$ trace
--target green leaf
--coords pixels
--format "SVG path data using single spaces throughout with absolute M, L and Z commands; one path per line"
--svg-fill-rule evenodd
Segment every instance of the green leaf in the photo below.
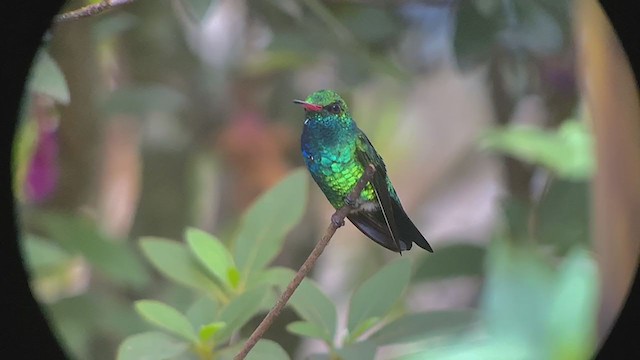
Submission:
M 427 339 L 425 338 L 444 335 L 452 332 L 462 330 L 467 328 L 474 324 L 476 320 L 476 312 L 469 310 L 445 310 L 441 311 L 437 311 L 407 314 L 385 325 L 370 336 L 368 340 L 372 341 L 381 346 L 385 345 L 412 342 Z
M 295 275 L 295 271 L 288 268 L 274 266 L 276 267 L 271 267 L 262 272 L 254 274 L 249 280 L 247 284 L 248 287 L 252 287 L 259 284 L 264 284 L 268 285 L 277 286 L 280 291 L 284 291 L 284 290 L 291 281 Z
M 233 267 L 228 269 L 227 274 L 227 280 L 233 289 L 237 289 L 239 287 L 240 283 L 240 273 L 236 267 Z
M 315 353 L 310 355 L 305 359 L 308 360 L 332 360 L 330 354 L 324 353 Z
M 550 266 L 535 247 L 522 245 L 515 246 L 499 238 L 493 241 L 489 248 L 487 263 L 488 267 L 484 290 L 481 296 L 481 312 L 490 336 L 495 336 L 504 341 L 527 344 L 536 351 L 533 358 L 544 358 L 543 354 L 537 353 L 544 350 L 546 346 L 547 326 L 547 317 L 549 306 L 552 300 L 555 281 L 555 275 Z
M 502 208 L 504 215 L 506 224 L 506 234 L 510 239 L 521 242 L 530 240 L 530 220 L 532 208 L 525 200 L 514 197 L 508 197 L 503 200 Z
M 33 92 L 41 93 L 49 96 L 63 104 L 69 104 L 70 100 L 70 96 L 67 84 L 64 75 L 56 63 L 45 50 L 40 50 L 35 60 L 34 66 L 31 71 L 29 82 L 29 89 Z
M 593 148 L 591 135 L 584 122 L 572 120 L 565 120 L 557 131 L 550 131 L 519 125 L 515 125 L 493 131 L 486 134 L 481 144 L 485 148 L 503 152 L 523 161 L 544 166 L 555 172 L 561 177 L 571 180 L 580 180 L 589 179 L 595 170 L 595 161 L 593 155 Z
M 137 315 L 130 301 L 125 298 L 122 293 L 94 287 L 90 291 L 78 296 L 64 298 L 46 306 L 47 318 L 52 326 L 58 339 L 69 351 L 72 358 L 89 359 L 95 352 L 91 349 L 91 344 L 97 333 L 117 335 L 122 340 L 125 336 L 149 330 L 149 325 Z
M 272 287 L 267 287 L 268 291 L 267 292 L 268 294 L 263 300 L 261 307 L 262 310 L 267 311 L 271 309 L 275 304 L 280 296 L 281 292 L 278 291 Z
M 232 360 L 235 356 L 242 348 L 246 339 L 240 339 L 239 341 L 231 343 L 226 346 L 217 348 L 215 351 L 215 356 L 216 360 Z M 251 350 L 255 350 L 255 348 Z
M 171 280 L 183 285 L 208 292 L 213 292 L 216 286 L 199 267 L 186 248 L 182 243 L 170 240 L 152 237 L 144 237 L 140 239 L 140 245 L 143 253 L 157 270 Z
M 331 357 L 331 355 L 324 353 L 314 353 L 316 354 L 312 354 L 307 357 L 306 360 L 332 360 Z
M 25 188 L 27 173 L 38 142 L 38 123 L 31 118 L 30 113 L 30 107 L 27 103 L 29 99 L 25 97 L 25 101 L 23 104 L 23 109 L 21 113 L 21 120 L 17 125 L 17 132 L 13 146 L 13 163 L 12 167 L 13 175 L 13 182 L 12 186 L 15 195 L 20 201 L 24 201 L 25 197 Z
M 248 360 L 286 360 L 290 359 L 285 350 L 278 344 L 273 341 L 265 339 L 261 339 L 256 344 L 254 348 L 250 351 L 245 359 Z M 245 341 L 246 340 L 240 340 L 235 344 L 219 350 L 216 354 L 216 359 L 221 360 L 232 360 L 242 347 Z
M 564 254 L 576 245 L 589 246 L 591 242 L 590 235 L 590 184 L 586 182 L 577 182 L 562 180 L 554 180 L 549 187 L 547 192 L 542 198 L 536 210 L 536 220 L 535 237 L 541 243 L 554 245 L 560 254 Z
M 599 290 L 597 264 L 585 249 L 576 248 L 565 259 L 559 268 L 559 277 L 549 311 L 549 329 L 547 333 L 550 344 L 549 348 L 551 353 L 548 358 L 555 359 L 585 359 L 591 357 L 597 343 L 597 335 L 596 331 Z
M 421 360 L 426 359 L 449 360 L 487 359 L 496 360 L 533 360 L 542 359 L 531 354 L 531 349 L 527 345 L 519 342 L 508 341 L 498 338 L 491 338 L 479 340 L 475 338 L 471 339 L 466 338 L 461 341 L 447 346 L 431 347 L 425 347 L 425 351 L 421 351 L 401 358 L 404 360 Z
M 437 253 L 425 258 L 419 264 L 414 275 L 414 280 L 435 280 L 460 276 L 479 276 L 483 274 L 484 264 L 485 249 L 479 246 L 468 244 L 454 244 L 438 249 Z
M 406 258 L 395 261 L 384 267 L 358 287 L 350 301 L 348 327 L 350 332 L 352 332 L 368 319 L 374 317 L 384 317 L 401 295 L 409 283 L 411 272 L 411 265 L 409 259 Z
M 117 360 L 158 360 L 171 359 L 184 353 L 189 348 L 189 344 L 183 341 L 180 341 L 164 333 L 158 332 L 147 332 L 127 337 L 118 347 Z
M 215 300 L 212 299 L 208 296 L 202 296 L 191 305 L 187 310 L 185 315 L 189 320 L 194 328 L 199 328 L 207 324 L 212 323 L 216 321 L 216 314 L 218 307 L 218 305 Z
M 71 255 L 55 243 L 44 239 L 32 234 L 25 234 L 21 243 L 22 247 L 23 255 L 30 269 L 34 271 L 44 270 L 54 268 L 62 265 L 71 259 Z
M 204 267 L 220 281 L 224 284 L 231 286 L 230 280 L 228 275 L 231 270 L 236 268 L 233 262 L 233 258 L 224 245 L 215 237 L 203 231 L 193 228 L 187 228 L 185 237 L 191 251 Z
M 320 329 L 322 329 L 323 335 L 323 339 L 331 344 L 335 335 L 337 314 L 335 305 L 317 286 L 311 279 L 304 279 L 291 298 L 289 302 L 295 311 L 301 318 L 313 324 Z
M 261 339 L 247 356 L 246 359 L 249 360 L 286 360 L 290 358 L 284 349 L 280 345 L 273 341 L 265 339 Z
M 144 319 L 153 324 L 181 337 L 186 340 L 196 343 L 198 338 L 191 324 L 188 319 L 174 308 L 158 301 L 152 300 L 141 300 L 135 302 L 135 309 Z
M 59 342 L 64 345 L 69 352 L 81 359 L 89 358 L 91 353 L 90 346 L 91 333 L 96 329 L 97 320 L 95 315 L 97 314 L 96 305 L 88 300 L 87 294 L 74 297 L 62 299 L 49 305 L 47 311 L 47 318 L 51 325 Z
M 226 326 L 227 325 L 223 322 L 214 322 L 201 326 L 198 334 L 199 336 L 199 340 L 202 342 L 206 342 L 213 338 L 217 333 L 220 330 Z
M 374 359 L 376 353 L 377 347 L 375 343 L 368 341 L 364 341 L 356 343 L 347 345 L 342 348 L 335 350 L 341 360 L 361 360 Z
M 326 332 L 321 328 L 314 324 L 307 321 L 294 321 L 296 322 L 289 323 L 286 327 L 287 331 L 291 332 L 291 333 L 306 337 L 322 339 L 326 341 Z
M 217 342 L 222 342 L 227 340 L 233 332 L 238 330 L 243 326 L 260 311 L 263 300 L 268 294 L 270 289 L 264 286 L 260 286 L 249 290 L 234 298 L 221 311 L 218 320 L 227 323 L 226 327 L 222 329 L 217 333 L 215 338 Z
M 346 343 L 352 343 L 355 341 L 363 334 L 374 326 L 378 324 L 380 322 L 381 318 L 377 317 L 373 317 L 368 319 L 363 322 L 354 330 L 349 335 L 346 340 Z
M 250 274 L 262 270 L 277 254 L 280 250 L 285 236 L 302 217 L 307 197 L 307 177 L 305 169 L 297 169 L 258 199 L 243 216 L 241 228 L 235 242 L 234 253 L 237 265 L 243 276 L 245 282 Z
M 103 331 L 107 331 L 116 334 L 128 335 L 149 330 L 149 324 L 137 314 L 130 300 L 119 292 L 110 291 L 108 288 L 101 291 L 95 291 L 98 289 L 93 289 L 85 296 L 86 302 L 90 303 L 90 308 L 93 312 L 96 324 Z M 87 312 L 83 311 L 78 305 L 71 306 L 70 312 L 79 312 L 79 316 L 87 317 Z
M 68 215 L 59 213 L 47 213 L 41 215 L 38 219 L 44 227 L 49 237 L 57 241 L 70 252 L 76 252 L 82 254 L 94 268 L 112 280 L 122 284 L 140 287 L 148 283 L 149 275 L 146 269 L 132 248 L 128 244 L 109 237 L 100 230 L 95 222 L 85 217 Z

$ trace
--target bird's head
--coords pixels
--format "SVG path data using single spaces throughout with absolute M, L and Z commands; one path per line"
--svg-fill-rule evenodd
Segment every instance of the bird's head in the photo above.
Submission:
M 344 100 L 335 92 L 331 90 L 320 90 L 313 93 L 306 98 L 306 100 L 294 100 L 293 102 L 304 107 L 308 119 L 309 118 L 330 118 L 345 119 L 350 118 L 348 107 Z

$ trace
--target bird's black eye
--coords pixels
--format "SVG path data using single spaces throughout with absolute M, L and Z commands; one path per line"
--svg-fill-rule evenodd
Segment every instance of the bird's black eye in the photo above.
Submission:
M 328 111 L 334 114 L 337 114 L 341 112 L 341 108 L 339 104 L 337 103 L 336 103 L 329 105 L 328 110 Z

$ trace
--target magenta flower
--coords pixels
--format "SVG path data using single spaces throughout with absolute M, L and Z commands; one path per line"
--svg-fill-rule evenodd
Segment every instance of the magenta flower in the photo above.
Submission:
M 57 126 L 47 126 L 42 123 L 39 124 L 38 137 L 36 143 L 36 148 L 30 161 L 27 171 L 25 189 L 25 198 L 27 202 L 34 203 L 39 203 L 48 199 L 54 191 L 56 187 L 59 175 L 58 162 Z

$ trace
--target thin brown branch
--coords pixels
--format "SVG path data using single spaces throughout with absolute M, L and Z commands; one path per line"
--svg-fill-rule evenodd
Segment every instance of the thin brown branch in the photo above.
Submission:
M 96 15 L 116 7 L 128 4 L 133 2 L 136 0 L 103 0 L 101 2 L 85 6 L 78 9 L 61 14 L 57 15 L 54 20 L 57 23 L 78 19 L 91 16 Z
M 334 212 L 331 218 L 330 224 L 322 238 L 316 245 L 276 303 L 245 343 L 242 349 L 234 358 L 234 360 L 243 360 L 265 333 L 269 329 L 299 285 L 310 271 L 338 228 L 344 225 L 344 220 L 351 209 L 350 205 L 346 205 Z M 347 203 L 352 204 L 356 202 L 362 191 L 372 178 L 375 172 L 375 167 L 370 163 L 356 185 L 347 198 Z

